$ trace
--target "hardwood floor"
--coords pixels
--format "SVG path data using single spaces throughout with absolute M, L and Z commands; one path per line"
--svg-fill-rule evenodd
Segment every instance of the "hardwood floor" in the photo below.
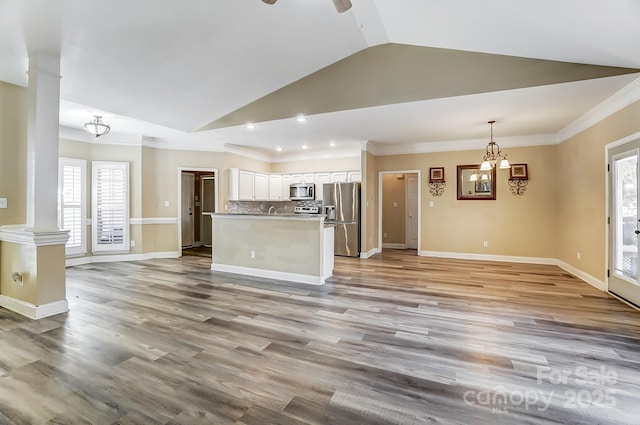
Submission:
M 640 421 L 640 313 L 553 266 L 424 258 L 392 250 L 365 260 L 337 257 L 335 277 L 322 287 L 284 283 L 209 271 L 210 259 L 196 255 L 175 259 L 84 265 L 66 269 L 71 312 L 35 322 L 0 308 L 0 424 L 399 424 L 631 424 Z

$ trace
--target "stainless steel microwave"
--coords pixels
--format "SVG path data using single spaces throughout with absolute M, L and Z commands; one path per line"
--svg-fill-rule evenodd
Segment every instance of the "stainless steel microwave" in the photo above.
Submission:
M 289 198 L 292 200 L 315 200 L 315 185 L 312 183 L 303 183 L 301 184 L 291 184 L 289 190 Z

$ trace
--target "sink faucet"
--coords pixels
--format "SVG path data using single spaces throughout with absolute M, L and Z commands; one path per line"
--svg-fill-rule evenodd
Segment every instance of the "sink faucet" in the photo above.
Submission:
M 275 206 L 271 205 L 270 207 L 269 205 L 268 214 L 271 214 L 272 213 L 272 209 L 275 214 L 276 210 Z

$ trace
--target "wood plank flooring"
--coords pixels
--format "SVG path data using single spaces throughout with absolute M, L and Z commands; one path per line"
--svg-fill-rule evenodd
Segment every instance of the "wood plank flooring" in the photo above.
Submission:
M 640 423 L 640 313 L 553 266 L 437 259 L 416 256 L 414 251 L 388 250 L 369 259 L 337 258 L 335 276 L 322 288 L 211 272 L 210 259 L 196 254 L 177 259 L 85 265 L 66 269 L 71 312 L 35 322 L 0 308 L 0 424 L 224 424 L 247 425 L 284 424 L 627 424 Z

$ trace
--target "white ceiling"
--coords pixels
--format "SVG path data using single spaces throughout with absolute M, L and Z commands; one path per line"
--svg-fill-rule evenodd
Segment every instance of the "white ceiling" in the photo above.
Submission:
M 445 48 L 600 65 L 640 68 L 640 3 L 636 0 L 483 0 L 352 0 L 353 9 L 339 15 L 330 0 L 280 0 L 272 7 L 259 0 L 44 0 L 0 0 L 0 80 L 27 86 L 28 51 L 47 50 L 61 55 L 61 126 L 77 129 L 99 112 L 113 128 L 108 138 L 143 137 L 151 141 L 205 145 L 216 148 L 229 144 L 256 148 L 273 156 L 299 152 L 305 143 L 309 152 L 327 151 L 331 140 L 340 148 L 358 147 L 361 141 L 373 141 L 382 146 L 488 138 L 488 120 L 496 119 L 496 138 L 557 133 L 584 113 L 636 79 L 638 74 L 577 82 L 399 104 L 315 115 L 302 124 L 293 118 L 258 123 L 254 131 L 238 126 L 195 133 L 200 127 L 331 64 L 373 45 L 395 43 Z M 277 146 L 283 147 L 283 153 L 274 153 Z

